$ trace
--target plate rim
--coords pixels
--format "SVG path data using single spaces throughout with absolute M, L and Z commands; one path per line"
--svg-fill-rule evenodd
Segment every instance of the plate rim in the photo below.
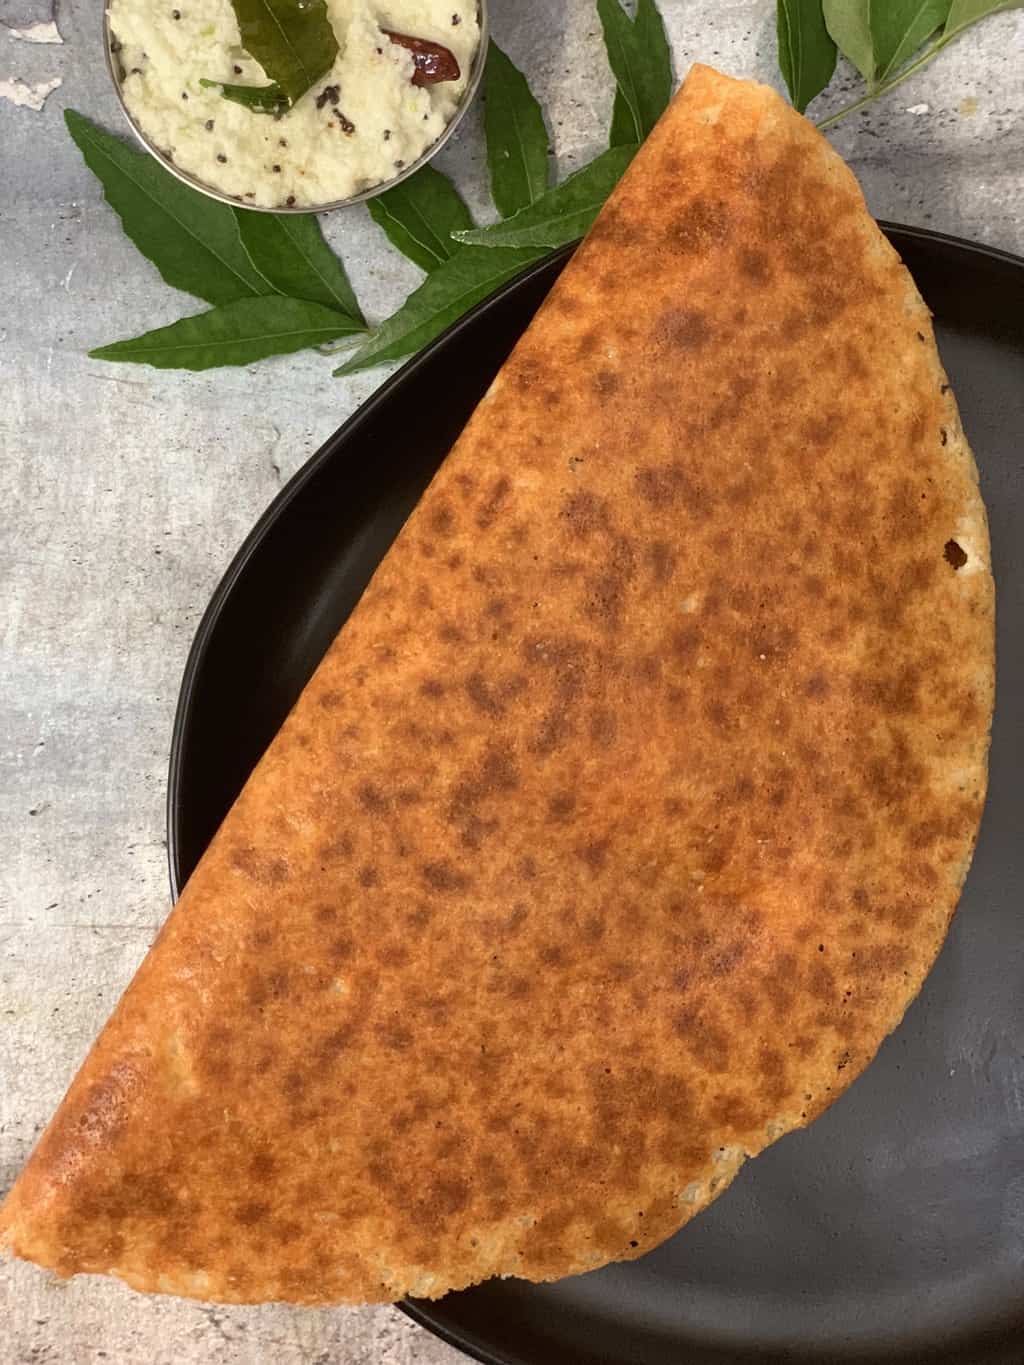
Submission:
M 268 533 L 317 473 L 343 449 L 352 432 L 376 413 L 404 383 L 450 342 L 500 302 L 560 262 L 564 264 L 577 250 L 578 240 L 555 249 L 530 264 L 464 314 L 384 380 L 304 462 L 266 506 L 240 544 L 217 583 L 198 624 L 185 661 L 174 712 L 168 765 L 165 810 L 168 870 L 173 907 L 183 889 L 180 874 L 181 847 L 177 817 L 188 727 L 197 681 L 222 614 L 236 586 Z M 996 246 L 928 228 L 880 219 L 876 222 L 899 253 L 901 240 L 1010 268 L 1024 279 L 1024 256 Z M 433 1307 L 446 1301 L 444 1297 L 437 1300 L 399 1300 L 393 1305 L 411 1321 L 481 1365 L 532 1365 L 529 1357 L 504 1349 L 500 1354 L 484 1344 L 468 1340 L 464 1334 L 434 1314 Z

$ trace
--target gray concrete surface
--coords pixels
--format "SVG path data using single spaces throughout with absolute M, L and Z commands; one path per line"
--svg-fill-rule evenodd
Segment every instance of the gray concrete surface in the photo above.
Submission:
M 61 0 L 56 17 L 63 44 L 30 43 L 8 31 L 51 18 L 50 0 L 0 0 L 0 723 L 0 1194 L 6 1190 L 168 909 L 163 806 L 168 742 L 179 677 L 195 625 L 233 550 L 275 491 L 384 377 L 379 372 L 340 382 L 316 354 L 198 375 L 104 365 L 85 358 L 86 348 L 171 321 L 193 305 L 167 288 L 127 242 L 62 127 L 66 104 L 116 128 L 119 116 L 103 67 L 96 0 Z M 994 17 L 882 104 L 840 126 L 832 136 L 861 176 L 876 214 L 1024 251 L 1024 11 Z M 342 1362 L 346 1365 L 451 1365 L 459 1356 L 391 1310 L 223 1309 L 137 1295 L 96 1278 L 63 1284 L 24 1264 L 0 1264 L 0 1362 Z M 591 0 L 492 0 L 496 35 L 526 71 L 547 108 L 560 166 L 569 169 L 599 149 L 612 95 Z M 697 57 L 733 73 L 776 80 L 771 0 L 662 0 L 679 72 Z M 387 247 L 362 208 L 334 215 L 327 226 L 373 319 L 391 310 L 418 279 L 417 271 Z M 443 161 L 477 209 L 483 207 L 484 170 L 478 119 L 470 117 Z M 848 101 L 841 89 L 821 102 L 823 113 Z M 47 83 L 63 81 L 36 111 Z

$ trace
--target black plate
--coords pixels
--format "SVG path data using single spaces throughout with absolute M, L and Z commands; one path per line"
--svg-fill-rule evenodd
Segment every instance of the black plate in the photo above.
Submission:
M 999 696 L 992 757 L 990 795 L 975 863 L 946 947 L 917 1002 L 863 1079 L 809 1130 L 788 1136 L 750 1165 L 708 1212 L 642 1260 L 542 1287 L 500 1280 L 437 1302 L 403 1305 L 416 1320 L 481 1360 L 512 1365 L 767 1365 L 771 1362 L 891 1362 L 1021 1365 L 1024 1355 L 1024 855 L 1018 795 L 1024 739 L 1024 261 L 923 231 L 887 228 L 936 315 L 940 344 L 980 466 L 990 516 L 999 596 Z M 203 618 L 186 668 L 172 744 L 168 815 L 172 887 L 177 891 L 471 411 L 568 258 L 564 251 L 525 274 L 462 321 L 372 397 L 281 492 L 239 551 Z

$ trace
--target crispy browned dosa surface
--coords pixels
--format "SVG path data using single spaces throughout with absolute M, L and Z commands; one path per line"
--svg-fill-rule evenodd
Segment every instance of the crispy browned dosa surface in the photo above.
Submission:
M 866 210 L 854 178 L 822 138 L 770 91 L 696 67 L 478 410 L 229 816 L 44 1136 L 0 1215 L 7 1246 L 59 1272 L 112 1271 L 136 1287 L 225 1300 L 359 1301 L 437 1294 L 500 1272 L 547 1279 L 645 1252 L 708 1203 L 750 1154 L 817 1115 L 863 1069 L 916 993 L 942 941 L 968 862 L 982 806 L 993 683 L 993 602 L 984 507 L 923 303 Z

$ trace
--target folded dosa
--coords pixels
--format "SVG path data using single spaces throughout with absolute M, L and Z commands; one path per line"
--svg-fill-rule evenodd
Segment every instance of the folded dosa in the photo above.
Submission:
M 975 472 L 921 298 L 867 211 L 852 174 L 814 129 L 769 90 L 695 68 L 496 380 L 224 823 L 9 1196 L 0 1223 L 7 1247 L 60 1273 L 111 1272 L 138 1288 L 219 1300 L 325 1303 L 431 1296 L 501 1273 L 546 1280 L 642 1253 L 679 1228 L 729 1183 L 744 1159 L 821 1112 L 866 1065 L 919 989 L 943 939 L 969 861 L 983 800 L 993 684 L 993 598 L 985 517 Z

